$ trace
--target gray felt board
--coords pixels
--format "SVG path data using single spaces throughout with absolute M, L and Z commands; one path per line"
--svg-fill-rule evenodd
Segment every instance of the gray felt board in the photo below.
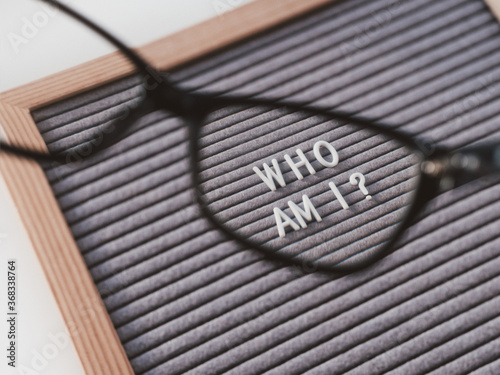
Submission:
M 439 195 L 424 210 L 417 221 L 399 242 L 398 250 L 371 269 L 335 281 L 318 273 L 300 274 L 295 268 L 278 266 L 255 251 L 232 243 L 200 217 L 190 186 L 186 128 L 181 121 L 158 111 L 141 119 L 134 134 L 97 157 L 78 165 L 45 168 L 54 192 L 101 295 L 136 374 L 343 374 L 500 374 L 500 178 L 485 178 Z M 500 27 L 482 0 L 349 0 L 335 2 L 327 7 L 171 72 L 171 77 L 184 88 L 285 98 L 341 109 L 372 117 L 448 147 L 460 147 L 477 142 L 500 140 Z M 79 143 L 86 129 L 104 125 L 137 96 L 137 80 L 131 77 L 35 111 L 33 116 L 50 150 L 62 150 Z

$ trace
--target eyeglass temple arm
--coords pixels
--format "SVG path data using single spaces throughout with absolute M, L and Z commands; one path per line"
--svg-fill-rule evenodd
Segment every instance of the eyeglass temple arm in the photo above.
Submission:
M 458 187 L 479 178 L 495 174 L 500 175 L 500 144 L 488 144 L 468 147 L 455 151 L 449 152 L 429 161 L 425 161 L 422 168 L 424 173 L 433 176 L 440 177 L 441 183 L 441 190 L 446 190 Z
M 118 39 L 108 32 L 71 8 L 57 0 L 39 0 L 52 5 L 58 8 L 73 18 L 77 20 L 107 40 L 121 51 L 138 69 L 143 75 L 145 81 L 153 79 L 156 84 L 149 83 L 145 86 L 148 86 L 147 93 L 153 100 L 160 101 L 159 105 L 178 115 L 184 115 L 186 111 L 189 111 L 190 106 L 191 96 L 184 91 L 178 88 L 155 69 L 138 54 Z

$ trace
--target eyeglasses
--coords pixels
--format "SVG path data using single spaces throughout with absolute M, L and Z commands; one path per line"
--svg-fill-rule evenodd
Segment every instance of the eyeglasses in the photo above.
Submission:
M 244 246 L 263 252 L 270 258 L 311 270 L 320 270 L 339 276 L 363 269 L 389 254 L 395 247 L 395 243 L 425 204 L 439 193 L 500 170 L 500 145 L 489 144 L 458 150 L 437 148 L 398 129 L 354 114 L 285 101 L 261 100 L 249 97 L 193 93 L 176 86 L 135 52 L 111 35 L 65 5 L 49 0 L 47 4 L 52 4 L 116 47 L 135 67 L 139 74 L 138 97 L 130 102 L 125 112 L 118 113 L 106 124 L 90 131 L 74 126 L 74 137 L 58 150 L 46 153 L 12 144 L 2 143 L 0 147 L 2 151 L 44 162 L 72 163 L 91 158 L 133 134 L 134 124 L 152 111 L 162 110 L 183 121 L 189 129 L 191 174 L 194 193 L 201 212 L 216 228 Z M 45 17 L 36 14 L 23 25 L 34 34 L 51 17 L 48 10 Z M 14 37 L 12 46 L 22 47 L 24 43 Z

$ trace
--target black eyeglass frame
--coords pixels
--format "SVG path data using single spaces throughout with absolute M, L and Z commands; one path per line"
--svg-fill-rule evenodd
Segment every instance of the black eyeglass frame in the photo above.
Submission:
M 412 225 L 415 218 L 425 205 L 443 190 L 455 187 L 483 176 L 494 173 L 500 173 L 500 145 L 491 144 L 454 151 L 435 146 L 422 140 L 371 119 L 361 117 L 345 112 L 313 107 L 304 104 L 280 100 L 261 100 L 245 96 L 225 96 L 215 93 L 209 95 L 187 92 L 177 87 L 135 52 L 109 33 L 69 7 L 54 0 L 42 0 L 56 7 L 88 27 L 119 49 L 122 54 L 130 60 L 146 80 L 153 79 L 155 83 L 146 90 L 146 98 L 139 108 L 133 109 L 119 127 L 114 129 L 103 142 L 94 148 L 92 156 L 123 139 L 136 120 L 146 113 L 156 110 L 165 110 L 184 119 L 189 127 L 190 163 L 192 183 L 198 204 L 204 217 L 217 229 L 224 233 L 230 240 L 234 240 L 247 248 L 258 250 L 269 259 L 284 265 L 292 265 L 297 267 L 303 272 L 322 272 L 333 277 L 340 277 L 363 270 L 384 258 L 396 249 L 395 245 L 405 231 Z M 292 111 L 306 111 L 311 114 L 327 117 L 337 121 L 347 122 L 389 137 L 398 141 L 420 157 L 420 176 L 413 200 L 393 237 L 371 257 L 355 264 L 343 265 L 335 265 L 334 269 L 296 259 L 286 257 L 278 253 L 272 253 L 260 246 L 253 243 L 227 228 L 211 214 L 201 192 L 199 175 L 200 169 L 200 131 L 208 115 L 218 109 L 235 105 L 240 106 L 260 106 L 285 107 Z M 16 146 L 0 141 L 0 150 L 8 153 L 42 162 L 50 161 L 66 164 L 68 160 L 66 153 L 55 154 L 44 153 Z M 464 160 L 476 160 L 475 168 L 471 169 Z

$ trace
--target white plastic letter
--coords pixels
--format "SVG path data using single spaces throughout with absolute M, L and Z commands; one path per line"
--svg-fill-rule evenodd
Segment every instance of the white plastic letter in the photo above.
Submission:
M 341 204 L 344 210 L 349 208 L 348 204 L 347 203 L 341 194 L 336 185 L 332 182 L 330 182 L 329 185 L 330 187 L 337 199 Z
M 314 144 L 313 151 L 315 156 L 319 163 L 321 163 L 323 166 L 331 168 L 336 166 L 338 164 L 339 160 L 338 154 L 334 147 L 329 143 L 325 141 L 319 141 Z M 332 156 L 332 161 L 330 162 L 326 161 L 323 157 L 320 152 L 320 149 L 323 147 L 327 148 L 330 152 Z
M 273 211 L 278 229 L 279 236 L 283 238 L 285 237 L 285 227 L 287 226 L 291 226 L 297 232 L 300 228 L 293 220 L 280 209 L 276 207 L 275 207 Z
M 266 173 L 267 177 L 264 175 L 258 167 L 254 166 L 253 170 L 262 180 L 270 189 L 272 191 L 276 191 L 276 186 L 274 182 L 274 178 L 278 182 L 281 187 L 285 187 L 286 184 L 282 175 L 280 168 L 276 159 L 272 159 L 272 164 L 275 171 L 274 171 L 264 162 L 263 166 Z
M 291 157 L 287 154 L 284 157 L 286 161 L 298 179 L 298 180 L 302 180 L 303 179 L 303 175 L 301 173 L 298 168 L 304 166 L 306 166 L 307 169 L 311 175 L 314 175 L 316 172 L 304 154 L 300 149 L 297 149 L 296 152 L 300 160 L 299 162 L 295 163 L 293 161 Z
M 303 195 L 302 197 L 304 209 L 303 211 L 298 205 L 291 201 L 288 201 L 288 204 L 296 218 L 299 223 L 303 229 L 308 228 L 304 218 L 308 221 L 313 221 L 313 215 L 317 222 L 321 222 L 322 220 L 320 216 L 314 206 L 306 195 Z

